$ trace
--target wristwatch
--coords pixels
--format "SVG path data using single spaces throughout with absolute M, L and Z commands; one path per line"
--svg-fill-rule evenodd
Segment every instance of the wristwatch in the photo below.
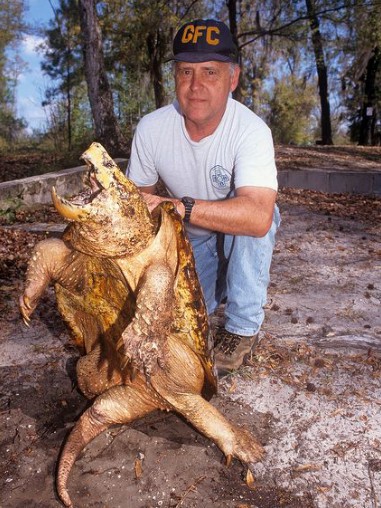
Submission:
M 191 213 L 194 205 L 195 205 L 195 199 L 194 199 L 191 197 L 186 196 L 182 198 L 181 197 L 181 202 L 184 204 L 185 210 L 184 222 L 188 223 L 190 220 Z

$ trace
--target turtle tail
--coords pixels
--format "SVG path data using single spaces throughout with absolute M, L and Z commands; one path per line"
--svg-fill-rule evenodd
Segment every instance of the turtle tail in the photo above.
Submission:
M 71 431 L 63 448 L 58 465 L 56 484 L 58 495 L 66 507 L 72 508 L 72 503 L 67 488 L 67 483 L 70 472 L 80 452 L 96 437 L 112 425 L 117 424 L 125 424 L 142 417 L 156 409 L 169 409 L 168 405 L 158 395 L 153 389 L 149 389 L 143 377 L 138 375 L 131 385 L 114 386 L 96 398 L 92 406 L 84 412 Z
M 78 456 L 87 444 L 110 426 L 110 423 L 104 421 L 101 415 L 92 406 L 84 412 L 71 431 L 66 441 L 61 454 L 58 465 L 56 484 L 58 494 L 64 505 L 69 508 L 73 507 L 67 488 L 67 483 L 70 472 Z

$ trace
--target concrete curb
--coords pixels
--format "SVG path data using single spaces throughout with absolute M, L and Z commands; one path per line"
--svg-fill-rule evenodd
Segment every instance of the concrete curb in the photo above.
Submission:
M 28 207 L 34 205 L 51 203 L 51 187 L 55 186 L 59 194 L 65 197 L 69 197 L 76 194 L 82 189 L 83 181 L 83 175 L 87 166 L 77 167 L 12 181 L 0 183 L 0 210 L 14 209 L 23 206 Z M 307 170 L 283 170 L 278 173 L 279 186 L 287 188 L 306 189 L 330 193 L 351 193 L 375 196 L 381 196 L 381 172 L 328 171 L 316 169 Z M 122 170 L 126 167 L 127 159 L 118 159 L 117 161 Z
M 0 183 L 0 210 L 14 209 L 23 206 L 27 207 L 40 204 L 51 204 L 51 189 L 54 185 L 58 194 L 64 197 L 69 197 L 77 194 L 83 187 L 83 177 L 87 167 L 84 165 L 77 167 L 30 177 L 6 182 Z M 115 159 L 122 170 L 126 169 L 127 159 Z
M 280 171 L 278 174 L 279 187 L 314 190 L 329 193 L 350 193 L 377 196 L 381 196 L 381 172 L 333 171 L 315 169 L 311 170 L 290 170 Z
M 63 196 L 68 197 L 77 193 L 82 185 L 83 176 L 86 166 L 78 167 L 31 177 L 0 183 L 0 209 L 14 208 L 21 205 L 26 206 L 30 206 L 36 204 L 47 204 L 51 203 L 51 189 L 54 185 L 58 193 Z

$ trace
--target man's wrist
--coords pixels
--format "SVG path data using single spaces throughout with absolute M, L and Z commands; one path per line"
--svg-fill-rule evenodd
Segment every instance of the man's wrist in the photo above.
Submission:
M 195 204 L 195 199 L 187 196 L 184 196 L 181 200 L 182 204 L 183 204 L 185 209 L 185 213 L 183 219 L 185 223 L 189 223 L 192 211 Z

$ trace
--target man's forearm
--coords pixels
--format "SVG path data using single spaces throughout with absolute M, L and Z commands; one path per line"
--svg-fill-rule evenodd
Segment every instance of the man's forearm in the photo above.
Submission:
M 190 223 L 195 226 L 206 229 L 219 232 L 236 235 L 243 235 L 259 237 L 264 236 L 268 231 L 271 226 L 276 194 L 276 192 L 269 189 L 264 189 L 256 195 L 241 195 L 228 199 L 216 201 L 198 200 L 197 198 L 193 208 L 190 219 Z M 142 193 L 151 211 L 155 207 L 161 202 L 168 200 L 172 201 L 175 205 L 179 214 L 184 217 L 185 209 L 181 200 L 174 198 L 165 198 L 149 193 Z M 140 189 L 144 191 L 147 189 Z
M 274 202 L 271 206 L 267 203 L 263 206 L 253 198 L 245 196 L 239 196 L 219 201 L 209 201 L 197 200 L 192 211 L 190 223 L 195 226 L 214 231 L 235 235 L 241 235 L 261 237 L 267 233 L 271 226 L 274 207 Z

